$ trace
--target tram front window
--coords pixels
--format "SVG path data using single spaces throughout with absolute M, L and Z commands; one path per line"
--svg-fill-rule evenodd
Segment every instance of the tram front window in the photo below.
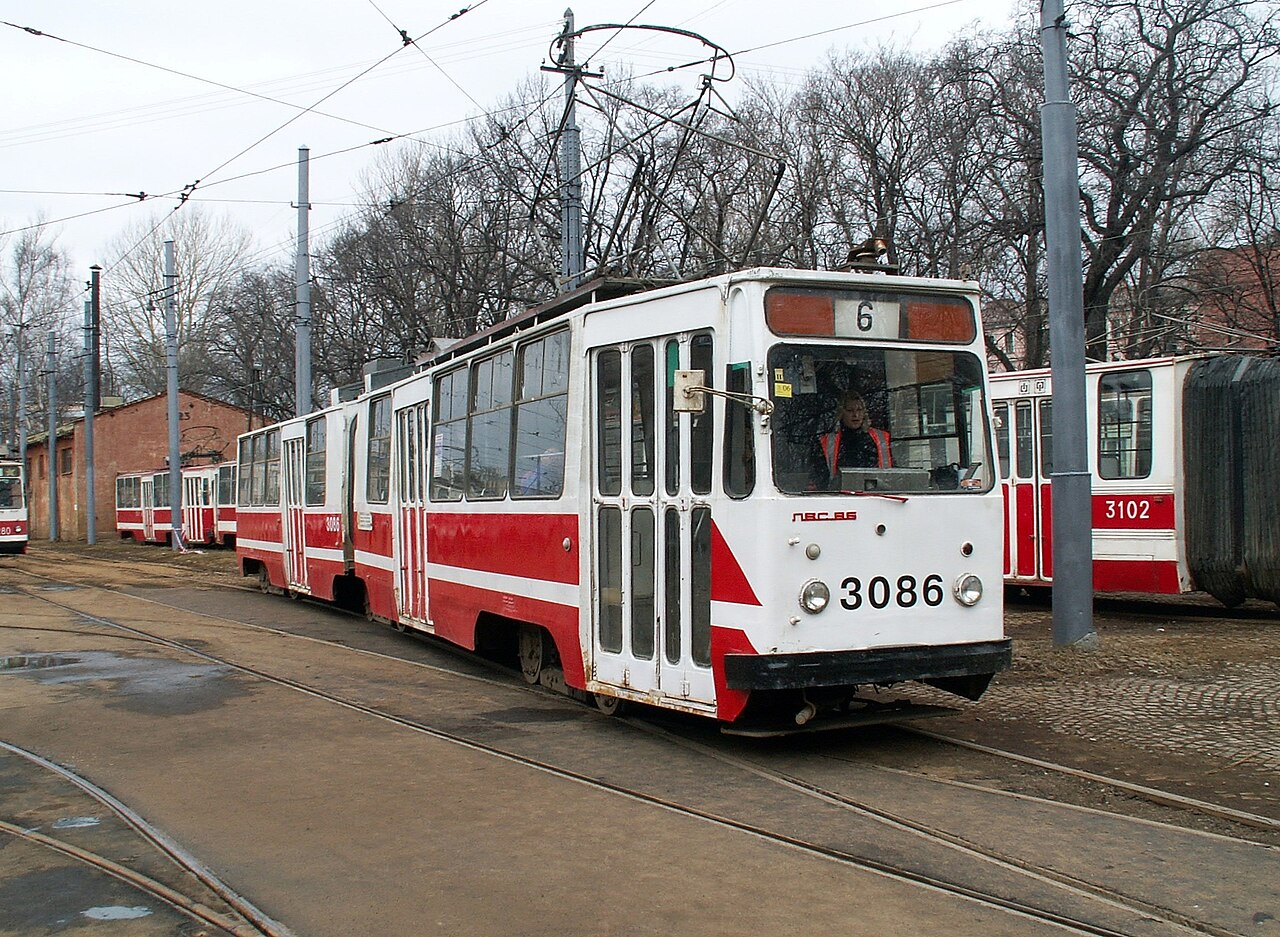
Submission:
M 769 352 L 770 395 L 775 408 L 772 420 L 773 471 L 776 486 L 785 493 L 880 492 L 894 494 L 941 492 L 981 492 L 990 490 L 994 478 L 982 388 L 983 364 L 969 352 L 780 344 Z

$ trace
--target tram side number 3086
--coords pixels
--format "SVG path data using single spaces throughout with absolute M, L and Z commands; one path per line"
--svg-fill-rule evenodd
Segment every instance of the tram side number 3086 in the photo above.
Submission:
M 847 577 L 840 583 L 844 594 L 840 600 L 840 605 L 847 610 L 856 610 L 867 604 L 876 609 L 883 609 L 892 603 L 905 608 L 914 607 L 920 600 L 928 607 L 936 607 L 942 604 L 945 596 L 942 575 L 930 574 L 920 583 L 914 576 L 904 575 L 897 578 L 896 589 L 887 577 L 877 576 L 864 583 L 859 577 Z

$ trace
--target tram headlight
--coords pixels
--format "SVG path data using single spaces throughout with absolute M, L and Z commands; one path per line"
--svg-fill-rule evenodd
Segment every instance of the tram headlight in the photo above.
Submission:
M 826 608 L 830 600 L 830 590 L 824 582 L 815 579 L 807 582 L 803 585 L 799 596 L 799 602 L 802 608 L 807 612 L 814 614 L 821 612 Z
M 957 601 L 966 606 L 973 606 L 981 599 L 983 592 L 983 585 L 981 579 L 975 574 L 963 574 L 955 581 L 953 592 Z

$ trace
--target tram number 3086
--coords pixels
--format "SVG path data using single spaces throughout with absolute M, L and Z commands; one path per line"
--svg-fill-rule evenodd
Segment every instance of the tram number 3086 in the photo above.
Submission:
M 846 577 L 841 584 L 843 594 L 840 599 L 840 605 L 847 610 L 857 610 L 868 604 L 873 609 L 883 609 L 892 604 L 908 609 L 920 602 L 929 607 L 937 607 L 944 601 L 943 577 L 938 574 L 929 574 L 920 582 L 915 576 L 907 575 L 899 576 L 895 584 L 888 577 L 876 576 L 865 582 L 858 577 Z

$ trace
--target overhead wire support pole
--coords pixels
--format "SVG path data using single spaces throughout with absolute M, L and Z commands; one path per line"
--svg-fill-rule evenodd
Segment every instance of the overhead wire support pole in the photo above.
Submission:
M 298 169 L 297 236 L 295 266 L 296 300 L 295 335 L 295 416 L 302 416 L 312 411 L 311 360 L 311 341 L 312 327 L 309 256 L 309 149 L 304 146 L 298 150 Z
M 48 467 L 48 500 L 49 542 L 56 542 L 59 538 L 58 474 L 56 376 L 56 337 L 54 332 L 50 331 L 47 338 L 46 368 L 48 408 L 48 439 L 46 447 Z
M 1042 0 L 1041 31 L 1046 98 L 1041 112 L 1047 248 L 1053 423 L 1053 460 L 1051 477 L 1053 584 L 1053 645 L 1087 649 L 1096 647 L 1098 638 L 1093 622 L 1091 481 L 1087 453 L 1083 295 L 1078 149 L 1075 109 L 1070 97 L 1066 43 L 1067 24 L 1062 0 Z
M 175 552 L 183 550 L 181 464 L 179 438 L 179 407 L 178 340 L 176 322 L 176 266 L 174 241 L 168 240 L 164 242 L 165 280 L 165 306 L 166 362 L 168 402 L 169 482 L 169 498 L 171 529 L 171 547 Z
M 568 291 L 579 285 L 585 265 L 583 245 L 583 206 L 582 199 L 580 134 L 576 122 L 576 86 L 581 73 L 575 62 L 574 38 L 575 30 L 573 9 L 566 9 L 561 43 L 562 51 L 557 63 L 558 67 L 550 70 L 561 72 L 564 76 L 565 117 L 560 139 L 561 179 L 561 243 L 562 265 L 561 291 Z
M 84 350 L 85 354 L 84 369 L 84 473 L 86 500 L 86 544 L 96 545 L 96 504 L 94 458 L 94 359 L 92 347 L 94 303 L 91 299 L 84 302 Z

